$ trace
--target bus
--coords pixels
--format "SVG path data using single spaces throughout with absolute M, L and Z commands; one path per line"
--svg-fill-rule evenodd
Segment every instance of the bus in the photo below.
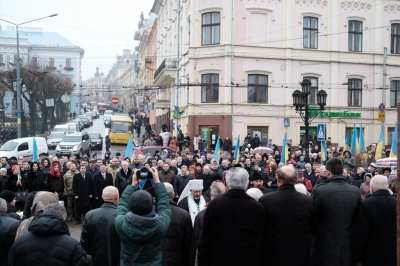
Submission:
M 99 113 L 100 114 L 104 114 L 104 113 L 106 109 L 107 105 L 108 104 L 99 102 L 98 104 L 97 102 L 97 109 Z
M 133 143 L 134 134 L 134 130 L 133 123 L 132 119 L 128 116 L 114 116 L 116 115 L 112 116 L 111 117 L 109 133 L 110 142 L 113 144 L 127 144 L 129 138 L 131 134 Z

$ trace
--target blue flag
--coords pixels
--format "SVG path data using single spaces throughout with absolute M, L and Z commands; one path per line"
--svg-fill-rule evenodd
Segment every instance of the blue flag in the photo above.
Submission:
M 355 156 L 357 153 L 357 131 L 355 123 L 354 126 L 352 134 L 351 147 L 350 153 L 351 151 L 352 156 Z
M 395 127 L 392 137 L 392 142 L 391 146 L 390 155 L 389 157 L 397 157 L 397 147 L 398 131 L 398 123 L 395 123 Z
M 32 149 L 33 157 L 33 161 L 35 162 L 39 162 L 39 158 L 38 153 L 37 145 L 35 137 L 33 137 L 33 151 Z
M 133 151 L 132 138 L 132 134 L 130 134 L 126 148 L 126 149 L 125 153 L 124 158 L 129 158 L 132 162 L 133 156 Z
M 287 133 L 286 131 L 284 138 L 282 149 L 281 156 L 281 158 L 280 162 L 286 164 L 287 161 L 289 156 L 288 155 L 287 137 Z
M 360 125 L 359 141 L 360 151 L 361 155 L 362 154 L 367 152 L 365 146 L 365 142 L 363 130 L 362 126 L 362 122 Z
M 235 148 L 233 159 L 236 159 L 237 164 L 239 162 L 240 150 L 240 136 L 239 134 Z
M 217 142 L 215 147 L 214 156 L 213 154 L 213 159 L 217 161 L 216 162 L 219 164 L 220 154 L 220 136 L 218 136 Z

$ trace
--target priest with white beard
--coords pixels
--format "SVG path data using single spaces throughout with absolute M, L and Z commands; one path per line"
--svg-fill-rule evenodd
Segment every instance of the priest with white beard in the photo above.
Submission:
M 192 225 L 194 225 L 195 218 L 198 213 L 204 209 L 208 200 L 202 195 L 203 185 L 203 180 L 196 179 L 194 180 L 190 180 L 184 189 L 179 198 L 178 202 L 178 206 L 185 210 L 189 212 L 192 221 Z

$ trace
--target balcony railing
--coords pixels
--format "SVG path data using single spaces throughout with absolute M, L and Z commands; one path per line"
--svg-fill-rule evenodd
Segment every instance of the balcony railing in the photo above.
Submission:
M 177 67 L 177 60 L 175 59 L 164 59 L 163 61 L 157 69 L 154 75 L 154 79 L 156 79 L 159 74 L 165 69 L 176 69 Z

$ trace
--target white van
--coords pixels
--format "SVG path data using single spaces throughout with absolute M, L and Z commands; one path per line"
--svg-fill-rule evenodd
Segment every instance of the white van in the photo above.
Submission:
M 6 157 L 9 159 L 17 160 L 19 156 L 23 156 L 25 161 L 32 161 L 33 155 L 33 137 L 26 137 L 24 138 L 14 139 L 7 142 L 3 144 L 0 148 L 0 157 Z M 38 155 L 44 156 L 48 156 L 48 148 L 45 137 L 35 137 L 37 147 Z
M 66 132 L 66 133 L 70 131 L 70 127 L 69 129 L 68 125 L 64 124 L 62 125 L 56 125 L 52 131 L 53 132 Z

